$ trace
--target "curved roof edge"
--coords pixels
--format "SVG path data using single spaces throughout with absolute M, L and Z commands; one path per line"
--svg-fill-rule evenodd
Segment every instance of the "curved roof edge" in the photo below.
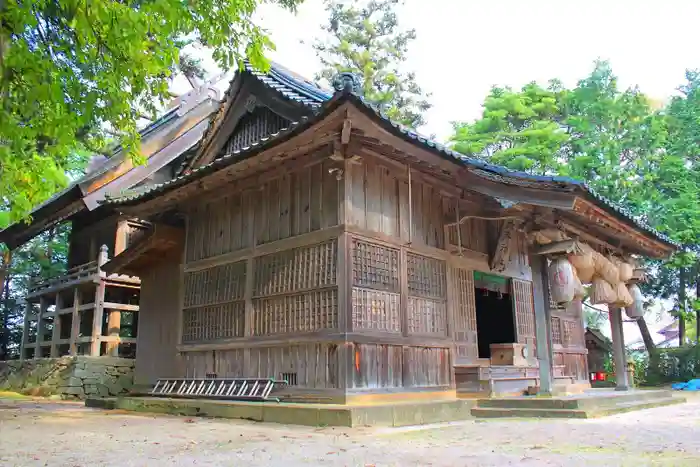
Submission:
M 269 136 L 250 146 L 223 157 L 162 184 L 154 186 L 149 190 L 136 196 L 108 200 L 104 203 L 116 205 L 131 205 L 154 198 L 159 194 L 185 184 L 238 161 L 252 156 L 265 149 L 294 135 L 310 125 L 321 119 L 345 100 L 350 100 L 377 120 L 389 131 L 413 144 L 418 144 L 444 158 L 461 163 L 477 175 L 488 178 L 488 174 L 492 174 L 502 183 L 523 186 L 524 183 L 543 188 L 577 191 L 618 218 L 633 225 L 662 242 L 676 249 L 681 248 L 680 244 L 632 215 L 629 211 L 597 193 L 583 181 L 568 177 L 530 174 L 525 172 L 513 170 L 464 155 L 453 150 L 447 146 L 432 140 L 391 120 L 376 107 L 354 93 L 339 90 L 323 105 L 320 112 L 311 117 L 303 119 L 299 122 L 293 122 L 289 127 Z M 541 187 L 543 183 L 549 187 Z

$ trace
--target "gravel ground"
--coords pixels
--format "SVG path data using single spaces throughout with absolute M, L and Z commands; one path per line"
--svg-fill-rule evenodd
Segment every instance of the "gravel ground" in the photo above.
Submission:
M 71 467 L 104 466 L 282 466 L 286 467 L 309 466 L 495 466 L 510 465 L 531 466 L 643 466 L 700 467 L 700 397 L 694 397 L 686 404 L 629 413 L 594 420 L 475 420 L 453 424 L 405 428 L 370 428 L 350 429 L 301 427 L 249 422 L 130 414 L 119 411 L 101 411 L 72 404 L 0 399 L 0 466 L 64 466 Z

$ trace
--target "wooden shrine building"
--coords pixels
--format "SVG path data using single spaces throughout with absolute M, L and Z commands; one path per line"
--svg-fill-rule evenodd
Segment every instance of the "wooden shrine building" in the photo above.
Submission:
M 96 157 L 91 161 L 87 174 L 34 210 L 31 221 L 17 223 L 0 232 L 0 242 L 13 249 L 65 221 L 72 224 L 66 274 L 32 285 L 26 298 L 27 308 L 21 352 L 22 359 L 76 355 L 133 357 L 137 353 L 138 328 L 148 328 L 149 322 L 139 323 L 140 279 L 137 275 L 107 272 L 103 267 L 109 258 L 136 244 L 143 235 L 151 236 L 156 229 L 159 236 L 166 235 L 166 225 L 150 225 L 147 219 L 126 218 L 100 203 L 109 197 L 134 195 L 189 172 L 214 115 L 219 123 L 226 116 L 225 126 L 219 130 L 231 134 L 225 141 L 207 139 L 207 145 L 226 151 L 237 150 L 288 125 L 292 121 L 311 116 L 330 95 L 275 63 L 268 74 L 262 74 L 247 66 L 235 74 L 223 104 L 214 83 L 207 83 L 174 100 L 162 116 L 141 131 L 141 152 L 147 163 L 136 167 L 117 147 L 110 158 Z M 182 228 L 169 230 L 170 241 L 178 243 Z M 163 248 L 169 248 L 167 240 L 160 243 Z
M 183 170 L 172 179 L 103 203 L 102 208 L 147 225 L 146 232 L 101 267 L 106 273 L 141 277 L 135 378 L 138 384 L 152 384 L 161 377 L 273 377 L 288 380 L 287 397 L 298 400 L 348 403 L 372 397 L 454 397 L 456 389 L 463 393 L 517 393 L 532 385 L 548 386 L 553 382 L 588 385 L 588 376 L 581 304 L 575 301 L 562 308 L 549 301 L 546 249 L 529 241 L 538 231 L 553 230 L 600 251 L 665 258 L 677 247 L 670 240 L 638 222 L 576 180 L 514 172 L 468 158 L 390 122 L 354 93 L 358 81 L 349 73 L 338 76 L 332 97 L 311 86 L 284 88 L 274 103 L 251 97 L 276 71 L 252 80 L 236 79 L 196 150 L 187 156 Z M 299 103 L 302 93 L 314 109 L 299 117 L 280 118 L 281 104 Z M 256 114 L 278 123 L 269 135 L 252 123 Z M 611 322 L 621 321 L 620 311 L 611 309 Z

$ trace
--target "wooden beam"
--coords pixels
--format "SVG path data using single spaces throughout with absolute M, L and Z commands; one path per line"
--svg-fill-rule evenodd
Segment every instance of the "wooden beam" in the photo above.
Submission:
M 549 244 L 539 245 L 533 248 L 532 253 L 534 255 L 542 255 L 563 254 L 567 254 L 577 252 L 580 250 L 576 240 L 571 239 L 558 242 L 553 242 Z
M 103 308 L 107 310 L 115 310 L 133 312 L 139 312 L 139 305 L 125 304 L 113 302 L 104 302 Z
M 96 287 L 94 302 L 93 320 L 91 338 L 90 356 L 100 356 L 102 332 L 102 327 L 104 307 L 105 289 L 105 281 L 100 280 Z M 108 252 L 106 245 L 102 245 L 98 259 L 98 270 L 107 262 Z
M 30 314 L 32 306 L 30 301 L 25 302 L 24 319 L 24 323 L 22 331 L 22 339 L 20 345 L 20 361 L 26 360 L 26 350 L 28 342 L 29 331 L 30 323 Z
M 613 357 L 615 368 L 616 384 L 615 391 L 626 391 L 630 389 L 627 371 L 627 360 L 624 345 L 624 337 L 622 323 L 622 312 L 621 308 L 610 305 L 608 306 L 613 348 Z
M 552 363 L 551 320 L 549 289 L 547 271 L 547 262 L 545 258 L 541 256 L 531 256 L 530 261 L 533 273 L 533 295 L 535 318 L 535 327 L 536 349 L 539 371 L 540 389 L 538 394 L 545 395 L 551 395 L 553 387 Z
M 504 221 L 500 230 L 498 239 L 490 257 L 489 264 L 492 271 L 501 272 L 506 269 L 509 260 L 511 249 L 512 238 L 517 229 L 517 225 L 515 221 L 510 219 Z
M 61 293 L 57 291 L 55 299 L 55 309 L 53 321 L 52 339 L 50 352 L 50 356 L 54 358 L 59 356 L 58 347 L 58 341 L 60 340 L 61 326 L 61 322 L 60 315 L 56 312 L 60 309 L 61 301 Z
M 76 286 L 74 289 L 74 297 L 72 313 L 71 329 L 70 344 L 70 355 L 76 356 L 78 351 L 77 344 L 79 335 L 81 316 L 80 311 L 81 307 L 80 303 L 81 297 L 80 289 Z
M 119 357 L 119 341 L 111 340 L 111 339 L 120 337 L 121 317 L 121 310 L 112 308 L 108 310 L 108 319 L 107 334 L 110 340 L 107 340 L 106 347 L 106 354 L 115 357 Z

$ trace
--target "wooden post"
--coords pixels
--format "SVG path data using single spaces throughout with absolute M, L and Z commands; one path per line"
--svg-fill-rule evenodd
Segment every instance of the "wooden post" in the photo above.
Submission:
M 30 322 L 31 303 L 27 301 L 25 304 L 24 320 L 24 324 L 22 334 L 22 339 L 20 345 L 20 361 L 26 360 L 26 350 L 29 332 Z
M 60 316 L 58 312 L 61 307 L 61 301 L 60 292 L 56 292 L 55 304 L 54 319 L 53 324 L 52 337 L 50 351 L 50 356 L 54 358 L 59 356 L 59 346 L 58 341 L 60 340 L 61 326 L 61 321 Z
M 407 267 L 407 250 L 403 247 L 400 252 L 399 263 L 399 279 L 400 301 L 400 315 L 401 335 L 405 337 L 409 336 L 408 315 L 409 310 L 408 303 L 409 297 Z
M 629 390 L 629 384 L 628 380 L 626 356 L 624 346 L 624 337 L 622 325 L 622 312 L 621 308 L 609 305 L 609 317 L 611 325 L 612 342 L 613 350 L 613 355 L 615 367 L 616 387 L 616 391 L 625 391 Z
M 109 310 L 108 313 L 108 328 L 107 332 L 108 336 L 115 338 L 120 336 L 121 310 Z M 117 357 L 119 356 L 119 342 L 110 340 L 107 344 L 106 355 Z
M 543 395 L 551 395 L 553 386 L 552 381 L 551 327 L 551 311 L 549 307 L 549 293 L 546 258 L 539 256 L 531 256 L 530 260 L 533 276 L 533 292 L 535 319 L 536 348 L 540 379 L 540 388 L 539 393 Z
M 75 357 L 78 353 L 78 343 L 77 343 L 79 335 L 81 317 L 79 307 L 80 309 L 80 302 L 81 298 L 80 291 L 77 286 L 74 290 L 74 297 L 72 315 L 71 325 L 70 348 L 70 355 Z
M 44 339 L 44 327 L 43 318 L 47 308 L 46 300 L 42 295 L 40 298 L 40 305 L 39 310 L 37 316 L 37 326 L 36 324 L 37 333 L 35 345 L 35 353 L 34 358 L 40 358 L 42 353 L 41 349 L 41 345 Z
M 96 288 L 93 315 L 93 324 L 91 338 L 91 343 L 90 356 L 99 356 L 100 354 L 104 305 L 105 286 L 104 273 L 101 269 L 104 264 L 108 261 L 108 247 L 102 244 L 98 258 L 98 272 L 100 277 L 100 281 Z

